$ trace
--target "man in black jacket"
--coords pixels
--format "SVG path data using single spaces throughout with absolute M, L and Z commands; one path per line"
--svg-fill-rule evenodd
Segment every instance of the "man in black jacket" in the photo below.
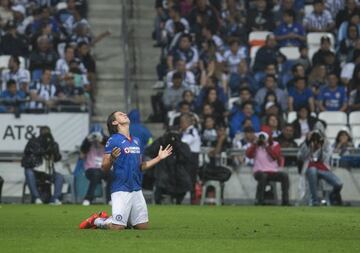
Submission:
M 50 200 L 51 203 L 58 205 L 62 204 L 60 200 L 64 179 L 62 175 L 54 170 L 54 162 L 57 162 L 61 160 L 61 155 L 59 151 L 59 146 L 55 141 L 52 135 L 49 127 L 42 127 L 40 130 L 40 134 L 38 137 L 34 137 L 30 139 L 25 147 L 24 154 L 21 163 L 25 170 L 25 174 L 26 182 L 31 192 L 32 198 L 36 204 L 42 204 L 44 200 L 46 203 L 48 196 L 42 196 L 44 191 L 49 188 L 45 186 L 47 181 L 53 183 L 54 183 L 54 193 Z
M 190 175 L 191 165 L 192 161 L 190 147 L 185 143 L 181 142 L 179 133 L 170 131 L 166 133 L 161 137 L 159 139 L 155 140 L 153 144 L 147 148 L 145 152 L 146 156 L 151 157 L 158 152 L 160 146 L 166 147 L 169 144 L 174 148 L 172 155 L 158 163 L 155 167 L 155 204 L 161 204 L 163 194 L 169 194 L 176 202 L 176 204 L 181 204 L 187 191 L 192 190 L 192 183 Z

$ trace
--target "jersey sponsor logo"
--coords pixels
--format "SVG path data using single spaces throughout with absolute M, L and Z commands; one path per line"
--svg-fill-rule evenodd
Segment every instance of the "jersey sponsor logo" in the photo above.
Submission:
M 139 154 L 140 152 L 140 148 L 138 147 L 128 147 L 124 148 L 124 153 L 128 154 L 130 153 L 135 154 Z

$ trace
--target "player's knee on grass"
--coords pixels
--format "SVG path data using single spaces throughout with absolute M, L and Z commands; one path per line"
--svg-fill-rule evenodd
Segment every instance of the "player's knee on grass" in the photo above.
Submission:
M 144 230 L 148 229 L 148 222 L 144 223 L 141 223 L 134 226 L 135 229 Z
M 116 224 L 110 224 L 109 226 L 111 230 L 124 230 L 125 228 L 125 226 Z

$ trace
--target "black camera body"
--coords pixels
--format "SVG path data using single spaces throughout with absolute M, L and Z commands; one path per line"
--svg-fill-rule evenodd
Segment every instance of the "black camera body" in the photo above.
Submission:
M 265 145 L 268 139 L 268 136 L 265 134 L 261 132 L 258 136 L 257 143 L 257 145 L 261 146 Z
M 165 133 L 163 137 L 162 144 L 165 147 L 170 144 L 173 148 L 175 150 L 178 145 L 181 141 L 181 138 L 179 133 L 175 131 L 168 131 L 170 132 Z

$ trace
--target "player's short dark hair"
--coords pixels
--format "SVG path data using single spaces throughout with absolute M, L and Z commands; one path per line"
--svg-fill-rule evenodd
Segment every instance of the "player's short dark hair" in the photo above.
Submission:
M 118 132 L 117 127 L 117 126 L 112 124 L 112 122 L 116 119 L 115 117 L 115 113 L 119 111 L 115 111 L 111 113 L 108 117 L 107 122 L 107 126 L 109 134 L 110 135 L 114 134 Z

